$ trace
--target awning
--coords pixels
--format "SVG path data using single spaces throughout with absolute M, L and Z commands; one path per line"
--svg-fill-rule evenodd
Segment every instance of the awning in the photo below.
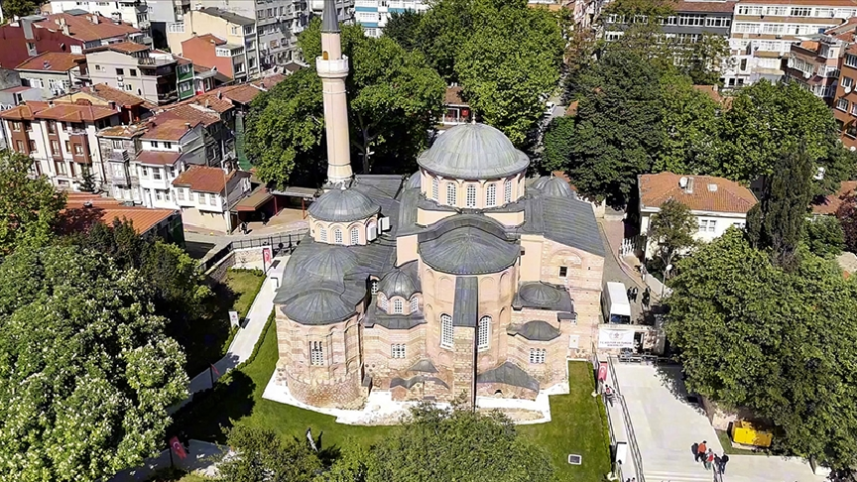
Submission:
M 270 191 L 272 194 L 277 195 L 291 197 L 295 197 L 307 199 L 313 199 L 317 197 L 318 189 L 313 188 L 297 187 L 289 186 L 282 190 L 274 190 Z
M 273 198 L 273 194 L 269 192 L 262 186 L 260 186 L 249 196 L 239 201 L 233 209 L 239 212 L 254 212 Z

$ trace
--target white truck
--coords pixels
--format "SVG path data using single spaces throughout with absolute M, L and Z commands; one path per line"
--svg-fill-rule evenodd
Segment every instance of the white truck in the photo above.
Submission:
M 621 283 L 617 282 L 606 282 L 602 292 L 602 300 L 601 298 L 602 311 L 605 323 L 618 324 L 631 324 L 631 307 L 625 286 Z

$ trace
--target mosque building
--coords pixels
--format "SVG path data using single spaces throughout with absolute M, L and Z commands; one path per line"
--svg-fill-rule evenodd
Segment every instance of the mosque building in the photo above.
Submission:
M 515 147 L 501 131 L 483 124 L 464 124 L 446 131 L 418 159 L 419 170 L 408 178 L 392 175 L 351 175 L 345 80 L 348 74 L 348 58 L 342 54 L 334 0 L 325 0 L 322 28 L 322 56 L 316 59 L 318 75 L 322 78 L 328 160 L 327 190 L 309 208 L 310 235 L 292 253 L 275 299 L 279 359 L 274 377 L 298 401 L 315 407 L 356 408 L 362 406 L 372 390 L 389 391 L 394 401 L 431 400 L 447 402 L 460 397 L 474 406 L 479 396 L 535 400 L 540 391 L 567 382 L 567 358 L 588 358 L 598 335 L 604 249 L 591 205 L 577 198 L 567 182 L 558 178 L 526 179 L 529 158 Z

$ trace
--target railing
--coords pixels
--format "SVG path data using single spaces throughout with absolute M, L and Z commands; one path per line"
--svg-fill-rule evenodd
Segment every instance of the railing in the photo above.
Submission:
M 112 149 L 108 154 L 108 160 L 115 162 L 120 162 L 124 163 L 129 161 L 129 155 L 127 149 Z
M 207 271 L 235 250 L 241 249 L 258 248 L 266 246 L 271 246 L 273 251 L 272 255 L 276 255 L 284 250 L 293 251 L 308 232 L 308 228 L 287 234 L 275 235 L 260 238 L 242 239 L 233 240 L 212 256 L 201 261 L 197 268 L 202 273 Z
M 608 355 L 608 368 L 613 384 L 614 389 L 616 394 L 615 397 L 619 402 L 622 410 L 627 433 L 628 443 L 635 465 L 636 475 L 638 482 L 645 482 L 644 472 L 642 462 L 642 457 L 637 443 L 636 436 L 627 407 L 626 403 L 619 387 L 618 381 L 613 364 L 612 357 Z

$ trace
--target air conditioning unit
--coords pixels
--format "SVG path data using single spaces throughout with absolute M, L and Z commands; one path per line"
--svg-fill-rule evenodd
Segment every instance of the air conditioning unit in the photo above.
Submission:
M 852 89 L 852 86 L 845 86 L 843 89 L 845 94 L 847 94 L 851 93 Z

